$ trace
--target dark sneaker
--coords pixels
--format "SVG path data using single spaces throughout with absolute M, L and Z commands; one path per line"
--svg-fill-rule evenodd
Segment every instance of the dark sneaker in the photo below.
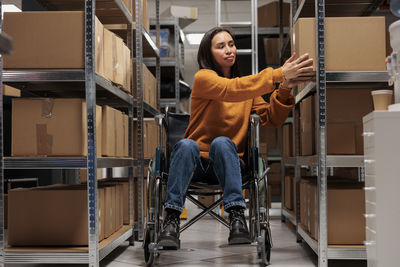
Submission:
M 168 212 L 167 210 L 167 214 L 163 225 L 163 229 L 160 236 L 160 241 L 159 239 L 158 245 L 163 247 L 164 249 L 168 249 L 175 250 L 180 248 L 180 242 L 179 238 L 180 232 L 180 216 L 179 212 Z
M 229 210 L 230 228 L 230 232 L 228 240 L 229 244 L 229 245 L 238 244 L 247 244 L 251 243 L 249 231 L 247 226 L 246 221 L 244 214 L 244 209 L 240 207 L 241 208 L 238 208 L 234 207 Z

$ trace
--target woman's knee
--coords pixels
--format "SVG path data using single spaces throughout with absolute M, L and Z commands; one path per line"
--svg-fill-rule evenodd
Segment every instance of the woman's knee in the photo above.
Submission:
M 174 148 L 174 152 L 177 153 L 177 152 L 184 153 L 190 153 L 199 154 L 200 152 L 199 146 L 198 146 L 196 142 L 190 139 L 181 139 L 181 140 L 177 142 Z
M 220 137 L 215 138 L 212 142 L 210 146 L 210 152 L 212 153 L 225 152 L 231 150 L 235 152 L 237 152 L 237 150 L 236 146 L 230 138 L 224 136 L 220 136 Z

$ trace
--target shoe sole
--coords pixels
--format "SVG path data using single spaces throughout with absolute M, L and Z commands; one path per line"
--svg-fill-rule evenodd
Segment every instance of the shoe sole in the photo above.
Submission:
M 230 236 L 228 240 L 229 245 L 244 244 L 250 244 L 251 242 L 251 241 L 248 235 L 244 234 L 238 234 L 236 235 Z
M 162 246 L 164 250 L 176 250 L 180 248 L 180 240 L 176 238 L 172 237 L 162 237 L 162 239 L 158 242 L 158 246 Z

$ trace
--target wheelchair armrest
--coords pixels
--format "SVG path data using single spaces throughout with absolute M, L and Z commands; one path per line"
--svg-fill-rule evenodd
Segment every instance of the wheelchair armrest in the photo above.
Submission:
M 158 127 L 159 133 L 158 147 L 162 147 L 162 143 L 163 129 L 163 125 L 166 130 L 166 126 L 165 115 L 163 114 L 156 114 L 154 118 L 156 123 Z
M 251 125 L 250 142 L 251 142 L 250 145 L 251 148 L 259 148 L 259 134 L 260 116 L 257 114 L 251 114 L 250 123 L 251 121 Z

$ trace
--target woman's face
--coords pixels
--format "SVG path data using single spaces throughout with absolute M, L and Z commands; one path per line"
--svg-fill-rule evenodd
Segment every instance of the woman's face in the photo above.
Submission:
M 218 33 L 213 37 L 211 45 L 211 51 L 214 58 L 217 63 L 221 68 L 224 73 L 231 70 L 230 69 L 235 62 L 236 58 L 236 47 L 231 35 L 224 31 Z

